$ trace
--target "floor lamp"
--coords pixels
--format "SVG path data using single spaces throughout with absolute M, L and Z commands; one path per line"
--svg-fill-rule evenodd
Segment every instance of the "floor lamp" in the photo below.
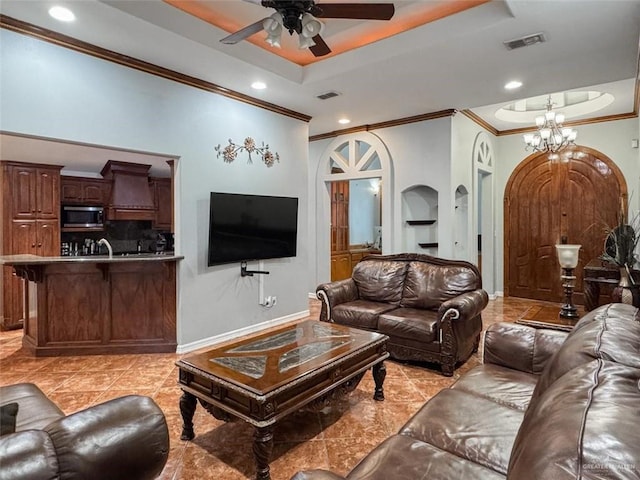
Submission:
M 562 269 L 561 278 L 564 294 L 564 303 L 560 312 L 560 317 L 567 318 L 578 318 L 577 307 L 573 305 L 572 296 L 576 281 L 576 277 L 573 270 L 577 267 L 581 245 L 563 244 L 557 244 L 556 248 L 559 262 Z

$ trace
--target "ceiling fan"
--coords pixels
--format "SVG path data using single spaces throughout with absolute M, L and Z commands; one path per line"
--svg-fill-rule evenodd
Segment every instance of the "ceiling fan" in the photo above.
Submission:
M 323 25 L 317 18 L 363 19 L 370 20 L 389 20 L 393 17 L 395 10 L 393 3 L 324 3 L 317 4 L 312 0 L 245 0 L 254 3 L 260 3 L 263 7 L 276 9 L 275 13 L 244 28 L 220 40 L 224 44 L 235 44 L 264 29 L 267 33 L 266 42 L 273 46 L 280 47 L 279 40 L 283 27 L 292 35 L 294 31 L 299 34 L 300 48 L 308 48 L 314 56 L 319 57 L 329 54 L 331 50 L 320 35 Z

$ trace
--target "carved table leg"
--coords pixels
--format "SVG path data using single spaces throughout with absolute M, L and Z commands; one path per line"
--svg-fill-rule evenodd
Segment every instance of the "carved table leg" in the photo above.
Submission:
M 384 362 L 380 362 L 372 367 L 372 372 L 375 383 L 375 387 L 374 400 L 379 401 L 384 401 L 384 396 L 383 385 L 386 375 L 386 368 Z
M 257 427 L 255 429 L 253 447 L 253 451 L 256 464 L 256 480 L 270 480 L 270 470 L 269 463 L 273 446 L 273 431 L 272 427 L 261 428 Z
M 192 440 L 195 435 L 193 427 L 193 418 L 197 404 L 197 400 L 195 396 L 183 390 L 183 394 L 180 399 L 180 409 L 183 420 L 183 428 L 181 436 L 181 440 Z

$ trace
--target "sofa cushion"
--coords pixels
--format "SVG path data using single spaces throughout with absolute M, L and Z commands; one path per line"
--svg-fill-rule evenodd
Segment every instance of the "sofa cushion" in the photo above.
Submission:
M 403 284 L 405 280 L 405 275 L 407 267 L 407 262 L 401 261 L 389 261 L 363 260 L 357 264 L 352 273 L 352 277 L 357 286 L 358 290 L 359 298 L 372 301 L 389 303 L 396 305 L 400 302 L 402 295 Z
M 377 329 L 379 315 L 383 313 L 394 309 L 395 306 L 387 303 L 383 303 L 364 300 L 356 300 L 354 301 L 345 303 L 335 306 L 332 310 L 331 320 L 335 322 L 344 325 L 358 328 L 373 329 Z
M 16 419 L 19 407 L 18 403 L 14 402 L 0 406 L 0 436 L 5 435 L 16 432 Z
M 516 439 L 511 457 L 508 478 L 520 480 L 548 479 L 559 480 L 592 479 L 638 479 L 640 474 L 640 432 L 637 427 L 640 423 L 640 369 L 632 368 L 602 359 L 596 359 L 578 366 L 558 379 L 543 392 L 535 404 L 531 403 Z
M 448 389 L 441 391 L 427 402 L 401 429 L 399 433 L 423 441 L 457 456 L 491 469 L 506 476 L 510 453 L 524 415 L 521 410 L 508 407 L 482 397 L 457 389 Z
M 391 337 L 411 339 L 421 342 L 429 343 L 436 341 L 438 337 L 437 318 L 437 312 L 410 308 L 397 308 L 380 315 L 378 322 L 378 331 Z
M 16 431 L 19 432 L 24 430 L 37 429 L 43 428 L 52 422 L 64 416 L 64 414 L 36 385 L 29 383 L 22 383 L 18 384 L 10 385 L 0 387 L 0 402 L 4 404 L 12 402 L 16 402 L 20 405 L 16 422 Z
M 483 364 L 472 369 L 459 379 L 451 388 L 468 392 L 508 407 L 517 409 L 524 412 L 527 408 L 539 377 L 540 376 L 492 364 Z
M 470 268 L 460 265 L 435 265 L 425 262 L 413 261 L 408 264 L 400 305 L 404 307 L 424 309 L 437 309 L 443 302 L 463 293 L 481 288 L 481 281 L 477 274 Z
M 599 358 L 613 361 L 620 364 L 640 369 L 640 355 L 638 355 L 638 338 L 640 338 L 640 318 L 638 314 L 638 309 L 630 305 L 620 304 L 609 304 L 594 310 L 578 322 L 561 347 L 546 363 L 532 397 L 532 403 L 552 384 L 566 373 L 578 366 Z
M 411 437 L 400 435 L 395 435 L 388 438 L 377 447 L 354 468 L 348 476 L 349 480 L 413 480 L 420 479 L 437 480 L 460 479 L 487 480 L 504 480 L 504 476 L 497 473 L 474 462 L 457 457 L 453 454 Z

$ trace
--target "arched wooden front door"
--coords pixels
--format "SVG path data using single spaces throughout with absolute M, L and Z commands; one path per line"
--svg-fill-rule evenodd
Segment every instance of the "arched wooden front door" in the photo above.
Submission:
M 562 152 L 565 159 L 571 153 L 569 162 L 549 161 L 547 154 L 533 154 L 521 162 L 512 174 L 506 186 L 504 202 L 505 236 L 505 295 L 556 302 L 563 300 L 560 273 L 555 247 L 565 237 L 566 243 L 581 244 L 579 265 L 576 270 L 577 280 L 574 301 L 579 304 L 583 303 L 582 271 L 585 264 L 602 254 L 606 225 L 612 226 L 616 224 L 622 201 L 625 209 L 627 204 L 627 188 L 623 175 L 613 161 L 596 150 L 577 146 Z

